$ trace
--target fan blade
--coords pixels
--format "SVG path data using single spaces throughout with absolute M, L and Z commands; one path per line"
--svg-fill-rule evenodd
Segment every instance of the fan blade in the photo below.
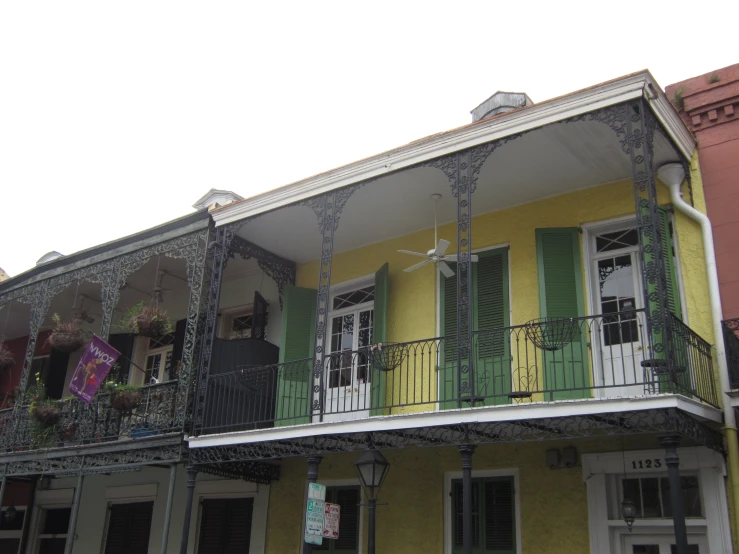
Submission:
M 428 255 L 426 254 L 416 252 L 405 250 L 399 250 L 396 252 L 415 256 L 420 257 L 428 258 Z
M 444 262 L 442 261 L 438 263 L 438 266 L 440 270 L 445 277 L 450 278 L 454 276 L 455 275 L 454 271 Z
M 450 242 L 443 239 L 440 239 L 436 247 L 434 254 L 437 256 L 443 256 L 446 251 L 450 245 Z
M 454 254 L 452 255 L 445 256 L 445 260 L 447 261 L 456 262 L 458 261 L 458 255 Z M 477 255 L 471 255 L 470 257 L 472 262 L 478 262 L 479 260 L 479 256 Z
M 404 272 L 411 272 L 421 267 L 433 262 L 433 260 L 428 260 L 428 259 L 424 261 L 404 269 Z

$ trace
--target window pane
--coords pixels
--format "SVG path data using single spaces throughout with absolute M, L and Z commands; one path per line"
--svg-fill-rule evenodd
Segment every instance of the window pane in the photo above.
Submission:
M 639 483 L 639 479 L 623 479 L 622 484 L 622 495 L 621 500 L 627 499 L 633 501 L 636 507 L 636 517 L 639 518 L 643 517 L 642 508 L 641 495 Z M 621 518 L 620 512 L 618 519 Z
M 17 553 L 20 545 L 20 539 L 0 539 L 0 552 L 11 554 Z
M 633 229 L 623 231 L 619 231 L 610 233 L 605 233 L 596 237 L 596 246 L 597 252 L 603 252 L 635 246 L 639 244 L 637 231 Z
M 686 517 L 703 517 L 698 478 L 694 476 L 681 477 L 681 483 L 683 499 L 683 503 Z M 668 478 L 661 478 L 664 509 L 664 517 L 672 517 L 671 494 Z
M 642 492 L 643 514 L 643 518 L 658 518 L 663 517 L 660 501 L 660 492 L 659 488 L 660 484 L 658 478 L 643 478 L 641 481 Z
M 65 549 L 66 542 L 66 538 L 48 538 L 44 539 L 41 539 L 40 543 L 39 554 L 63 554 Z
M 45 517 L 42 534 L 66 534 L 68 531 L 71 508 L 61 508 L 57 509 L 53 509 L 45 510 Z
M 13 519 L 9 521 L 7 517 L 7 507 L 0 515 L 0 531 L 15 531 L 23 529 L 23 525 L 25 514 L 25 510 L 17 510 Z
M 659 545 L 633 545 L 632 550 L 633 554 L 660 554 Z
M 699 546 L 697 545 L 688 545 L 687 554 L 701 554 L 699 550 Z M 677 548 L 675 544 L 671 545 L 671 553 L 673 554 L 677 554 Z

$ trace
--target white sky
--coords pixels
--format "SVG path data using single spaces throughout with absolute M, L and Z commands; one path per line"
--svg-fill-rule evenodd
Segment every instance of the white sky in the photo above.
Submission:
M 11 276 L 30 268 L 50 249 L 67 254 L 188 214 L 194 202 L 213 186 L 249 196 L 471 121 L 469 111 L 497 90 L 524 91 L 537 102 L 645 68 L 650 69 L 662 86 L 739 62 L 735 39 L 722 22 L 732 10 L 733 2 L 659 2 L 403 2 L 350 2 L 145 1 L 8 0 L 0 3 L 0 264 Z

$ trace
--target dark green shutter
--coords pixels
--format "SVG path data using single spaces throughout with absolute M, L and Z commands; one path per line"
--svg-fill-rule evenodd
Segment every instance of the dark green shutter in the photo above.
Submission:
M 682 319 L 681 304 L 679 294 L 678 277 L 675 264 L 675 257 L 673 237 L 673 227 L 668 209 L 661 207 L 659 209 L 659 219 L 663 258 L 666 276 L 666 291 L 669 310 L 680 319 Z
M 137 503 L 115 504 L 110 507 L 110 515 L 106 540 L 105 554 L 137 554 L 148 551 L 149 541 L 153 508 L 153 502 L 139 502 Z
M 172 357 L 171 362 L 170 379 L 173 379 L 175 374 L 179 375 L 179 372 L 177 368 L 182 359 L 184 349 L 186 329 L 187 327 L 187 319 L 182 319 L 177 321 L 174 327 L 174 335 Z
M 207 499 L 202 501 L 202 510 L 199 537 L 198 554 L 248 554 L 250 549 L 251 527 L 253 508 L 253 498 L 241 498 L 239 499 Z
M 473 320 L 474 330 L 490 330 L 506 328 L 509 321 L 508 247 L 479 253 L 479 261 L 473 264 Z M 511 389 L 511 369 L 509 337 L 507 331 L 484 333 L 474 339 L 476 381 L 475 386 L 475 396 L 485 397 L 484 406 L 510 402 L 507 396 Z M 450 266 L 455 272 L 455 276 L 448 278 L 441 276 L 440 313 L 444 343 L 441 359 L 442 363 L 441 388 L 441 409 L 457 408 L 458 375 L 457 370 L 457 293 L 456 264 L 450 262 Z M 484 405 L 478 401 L 476 405 Z
M 388 276 L 389 266 L 386 262 L 375 274 L 375 292 L 373 314 L 372 344 L 387 343 L 386 333 L 388 304 Z M 371 404 L 371 415 L 382 415 L 383 411 L 379 406 L 385 405 L 385 393 L 387 373 L 370 368 Z
M 359 537 L 359 520 L 360 488 L 356 486 L 329 487 L 326 491 L 326 502 L 340 504 L 339 539 L 323 539 L 322 546 L 313 546 L 312 551 L 324 551 L 334 554 L 354 554 L 358 553 Z
M 489 478 L 476 478 L 472 480 L 473 548 L 473 554 L 512 554 L 516 552 L 516 530 L 514 481 L 512 477 L 494 477 Z M 454 554 L 461 554 L 463 550 L 463 489 L 461 480 L 453 480 L 452 485 L 452 550 Z
M 279 356 L 280 368 L 278 376 L 278 397 L 276 411 L 276 426 L 293 425 L 310 422 L 311 404 L 312 365 L 315 337 L 315 326 L 316 290 L 287 285 L 284 291 L 282 316 L 281 343 Z
M 473 344 L 475 348 L 476 362 L 474 367 L 476 375 L 475 395 L 485 397 L 484 405 L 497 405 L 510 402 L 508 395 L 511 391 L 511 365 L 509 332 L 501 330 L 509 326 L 508 248 L 479 253 L 479 262 L 474 264 L 475 278 L 474 304 L 475 330 L 483 330 L 490 331 L 476 335 Z
M 578 228 L 549 228 L 536 230 L 536 237 L 540 311 L 541 317 L 560 318 L 576 318 L 584 315 L 581 273 L 582 269 L 580 255 L 579 232 Z M 587 340 L 581 334 L 577 334 L 571 343 L 556 352 L 539 350 L 538 355 L 544 367 L 544 388 L 550 392 L 546 397 L 550 400 L 574 399 L 589 397 L 588 389 L 591 385 L 584 361 L 587 357 Z

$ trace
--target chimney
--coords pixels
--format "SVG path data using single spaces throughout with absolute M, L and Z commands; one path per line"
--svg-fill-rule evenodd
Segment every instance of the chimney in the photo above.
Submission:
M 224 190 L 220 190 L 212 188 L 192 206 L 197 210 L 202 210 L 206 209 L 210 211 L 217 208 L 244 199 L 241 196 L 231 191 Z
M 473 122 L 519 108 L 527 106 L 533 105 L 533 101 L 524 93 L 518 93 L 498 91 L 471 111 Z

